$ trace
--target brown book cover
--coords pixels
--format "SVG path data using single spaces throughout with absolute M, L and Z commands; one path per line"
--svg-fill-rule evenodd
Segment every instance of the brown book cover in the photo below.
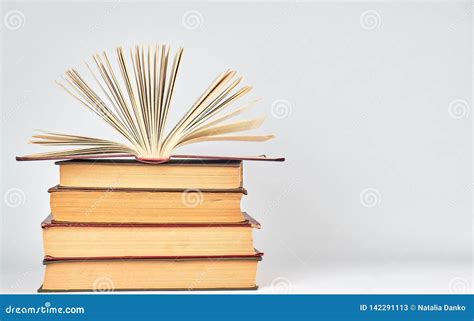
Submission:
M 86 261 L 92 262 L 93 261 L 98 261 L 102 262 L 119 260 L 124 261 L 159 260 L 164 261 L 168 260 L 175 261 L 185 261 L 208 260 L 252 260 L 261 261 L 264 253 L 259 251 L 260 250 L 255 249 L 255 253 L 247 255 L 229 255 L 207 256 L 138 256 L 105 257 L 71 257 L 63 258 L 59 257 L 45 256 L 43 260 L 43 264 L 45 265 L 53 263 L 58 263 Z
M 173 159 L 165 163 L 159 164 L 159 166 L 225 166 L 234 166 L 238 167 L 242 163 L 241 159 L 232 158 L 228 159 Z M 55 162 L 56 165 L 64 165 L 82 163 L 86 163 L 96 165 L 107 164 L 105 165 L 112 164 L 130 165 L 137 166 L 157 166 L 154 164 L 143 163 L 133 159 L 98 159 L 78 158 L 80 159 L 60 160 Z
M 64 156 L 37 157 L 21 156 L 16 157 L 16 161 L 26 161 L 49 160 L 72 160 L 76 161 L 81 160 L 93 161 L 102 160 L 109 160 L 113 162 L 117 162 L 117 159 L 125 158 L 129 161 L 135 162 L 130 158 L 135 158 L 137 162 L 145 164 L 158 164 L 162 165 L 174 161 L 187 161 L 191 160 L 206 161 L 206 162 L 211 161 L 225 162 L 232 161 L 264 161 L 281 162 L 285 161 L 285 157 L 275 157 L 271 158 L 264 155 L 256 156 L 225 156 L 203 155 L 172 155 L 167 159 L 156 159 L 155 161 L 148 159 L 136 158 L 131 154 L 104 154 L 100 155 L 86 155 Z
M 245 219 L 243 222 L 231 223 L 111 223 L 89 222 L 85 223 L 79 222 L 58 222 L 53 220 L 52 215 L 48 215 L 41 224 L 41 228 L 45 229 L 57 227 L 95 227 L 116 228 L 131 227 L 129 228 L 138 227 L 156 227 L 165 228 L 188 227 L 250 227 L 260 229 L 261 227 L 260 223 L 248 214 L 248 213 L 243 212 Z
M 92 187 L 81 187 L 65 186 L 61 186 L 58 184 L 48 189 L 48 193 L 75 191 L 93 192 L 94 191 L 117 191 L 133 193 L 146 192 L 168 192 L 172 193 L 174 192 L 179 193 L 183 193 L 189 189 L 177 188 L 118 188 L 120 187 L 114 188 Z M 241 193 L 247 196 L 247 190 L 242 187 L 231 189 L 199 189 L 199 192 L 204 193 Z
M 144 288 L 122 289 L 114 289 L 113 292 L 141 292 L 145 291 L 149 292 L 162 291 L 218 291 L 250 291 L 259 289 L 257 284 L 253 287 L 240 287 L 218 288 Z M 57 293 L 80 292 L 102 292 L 100 291 L 96 291 L 89 289 L 60 289 L 62 290 L 54 289 L 56 290 L 44 289 L 42 285 L 37 291 L 39 293 Z M 108 290 L 103 292 L 109 292 Z

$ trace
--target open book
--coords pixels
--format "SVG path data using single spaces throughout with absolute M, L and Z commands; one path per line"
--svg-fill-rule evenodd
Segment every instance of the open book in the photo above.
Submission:
M 260 127 L 265 117 L 239 121 L 228 121 L 255 106 L 256 101 L 252 101 L 226 112 L 234 103 L 251 90 L 250 86 L 239 87 L 242 78 L 237 76 L 235 71 L 228 70 L 219 75 L 196 101 L 181 119 L 167 130 L 167 121 L 183 51 L 182 47 L 177 51 L 171 64 L 169 47 L 165 45 L 135 46 L 127 55 L 123 46 L 116 49 L 119 72 L 113 69 L 107 53 L 93 55 L 93 66 L 86 65 L 95 80 L 94 86 L 86 82 L 76 69 L 68 70 L 59 85 L 84 106 L 100 117 L 124 138 L 124 143 L 104 139 L 51 132 L 43 132 L 32 137 L 31 143 L 52 146 L 71 146 L 69 150 L 39 153 L 17 158 L 18 160 L 60 159 L 134 156 L 137 160 L 147 162 L 165 162 L 172 157 L 193 158 L 202 156 L 182 155 L 171 155 L 177 148 L 190 144 L 211 141 L 237 141 L 260 142 L 272 139 L 274 135 L 244 135 L 239 133 Z M 242 159 L 283 160 L 261 157 L 236 157 Z M 216 156 L 204 156 L 204 158 L 227 158 Z

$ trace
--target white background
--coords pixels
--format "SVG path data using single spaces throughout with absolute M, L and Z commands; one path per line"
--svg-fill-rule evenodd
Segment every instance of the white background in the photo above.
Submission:
M 83 61 L 105 48 L 111 54 L 117 45 L 164 43 L 185 47 L 184 59 L 171 112 L 174 119 L 183 114 L 217 74 L 229 68 L 235 68 L 254 89 L 248 99 L 263 97 L 255 113 L 269 116 L 260 132 L 277 134 L 276 140 L 262 144 L 212 143 L 188 147 L 181 151 L 194 153 L 286 156 L 286 163 L 245 163 L 245 184 L 249 192 L 242 206 L 262 223 L 263 229 L 254 232 L 256 247 L 266 253 L 258 274 L 259 293 L 464 293 L 472 291 L 472 192 L 471 9 L 470 2 L 442 3 L 312 3 L 300 1 L 220 4 L 215 2 L 173 3 L 145 3 L 117 1 L 105 3 L 76 3 L 41 2 L 2 3 L 2 171 L 1 270 L 3 292 L 34 292 L 42 282 L 42 245 L 40 223 L 49 211 L 48 188 L 58 183 L 57 167 L 51 162 L 17 163 L 13 157 L 41 150 L 25 143 L 36 128 L 102 137 L 113 137 L 107 127 L 54 84 L 70 66 L 87 73 Z

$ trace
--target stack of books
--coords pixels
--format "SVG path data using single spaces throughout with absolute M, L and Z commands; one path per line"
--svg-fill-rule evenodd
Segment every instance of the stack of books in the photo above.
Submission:
M 42 224 L 43 229 L 46 272 L 41 291 L 82 291 L 184 289 L 255 289 L 256 269 L 263 255 L 253 248 L 252 231 L 260 225 L 240 208 L 240 200 L 246 192 L 242 185 L 242 160 L 283 161 L 283 158 L 182 155 L 175 154 L 176 150 L 187 145 L 208 142 L 264 142 L 274 138 L 272 134 L 246 133 L 261 127 L 265 117 L 236 120 L 258 103 L 257 99 L 235 107 L 240 99 L 252 90 L 251 86 L 240 86 L 242 79 L 235 71 L 229 69 L 218 75 L 176 123 L 171 123 L 168 117 L 183 53 L 183 48 L 177 50 L 172 61 L 169 45 L 137 45 L 129 51 L 120 46 L 116 50 L 116 64 L 111 63 L 111 56 L 104 52 L 93 56 L 93 63 L 87 66 L 91 77 L 87 78 L 74 68 L 68 70 L 58 84 L 82 106 L 100 118 L 121 139 L 117 141 L 89 136 L 42 131 L 32 137 L 30 143 L 42 146 L 69 148 L 16 157 L 18 161 L 59 160 L 60 184 L 49 190 L 51 199 L 51 215 Z
M 260 227 L 259 223 L 241 210 L 240 201 L 246 191 L 243 187 L 243 169 L 241 160 L 175 160 L 159 165 L 144 164 L 131 160 L 70 160 L 57 162 L 60 172 L 60 184 L 49 190 L 50 195 L 51 213 L 42 224 L 46 271 L 41 291 L 180 290 L 239 289 L 256 289 L 257 264 L 262 258 L 262 253 L 254 249 L 252 230 Z

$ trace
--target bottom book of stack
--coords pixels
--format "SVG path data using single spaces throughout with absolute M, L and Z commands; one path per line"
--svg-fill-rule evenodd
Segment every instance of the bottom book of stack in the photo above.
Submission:
M 148 224 L 70 223 L 56 222 L 49 217 L 42 223 L 45 257 L 43 262 L 46 267 L 44 280 L 39 292 L 86 291 L 131 291 L 154 290 L 230 290 L 235 289 L 248 290 L 257 289 L 256 280 L 257 264 L 262 258 L 263 254 L 253 248 L 252 229 L 260 227 L 259 223 L 246 214 L 245 221 L 238 223 L 204 224 Z
M 46 269 L 43 285 L 38 292 L 85 291 L 127 291 L 160 290 L 256 290 L 256 278 L 257 264 L 262 258 L 262 253 L 255 251 L 254 255 L 242 256 L 190 257 L 126 257 L 108 258 L 77 258 L 59 259 L 47 256 L 44 261 Z

